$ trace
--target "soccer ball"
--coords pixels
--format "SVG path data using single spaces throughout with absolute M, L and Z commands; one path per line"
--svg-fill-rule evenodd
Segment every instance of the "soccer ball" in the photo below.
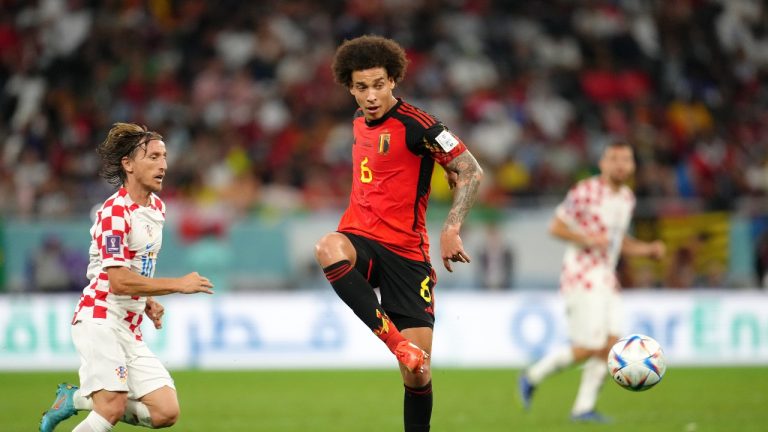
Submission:
M 615 382 L 624 388 L 633 391 L 645 391 L 656 385 L 664 376 L 666 369 L 666 364 L 663 351 L 658 342 L 649 336 L 638 334 L 632 334 L 621 339 L 611 348 L 607 360 L 608 370 Z

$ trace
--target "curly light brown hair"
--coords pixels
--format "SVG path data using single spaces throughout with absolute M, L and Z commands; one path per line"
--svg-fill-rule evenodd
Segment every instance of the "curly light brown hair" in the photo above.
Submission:
M 332 68 L 335 81 L 349 88 L 352 84 L 352 72 L 379 67 L 383 67 L 389 76 L 396 84 L 404 78 L 408 62 L 404 49 L 394 40 L 379 36 L 371 35 L 366 35 L 349 40 L 345 40 L 338 48 L 333 59 Z
M 153 140 L 163 140 L 163 137 L 158 133 L 153 131 L 149 131 L 146 126 L 129 123 L 115 123 L 108 133 L 106 138 L 97 148 L 97 153 L 101 156 L 102 164 L 100 174 L 109 184 L 118 187 L 125 183 L 127 176 L 122 164 L 122 159 L 127 156 L 130 159 L 134 158 L 140 148 L 146 152 L 148 143 Z

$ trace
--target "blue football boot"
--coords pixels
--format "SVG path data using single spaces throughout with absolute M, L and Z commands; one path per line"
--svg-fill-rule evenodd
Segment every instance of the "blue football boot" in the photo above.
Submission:
M 603 415 L 593 410 L 588 412 L 576 415 L 571 415 L 571 419 L 573 422 L 584 423 L 591 423 L 608 424 L 614 422 L 611 418 Z
M 522 373 L 519 377 L 518 386 L 519 396 L 524 409 L 526 410 L 530 409 L 531 402 L 533 397 L 533 394 L 535 390 L 535 386 L 529 380 L 525 373 Z
M 53 432 L 56 426 L 61 422 L 76 414 L 77 410 L 75 409 L 73 400 L 74 394 L 79 387 L 63 383 L 58 386 L 56 393 L 56 398 L 50 409 L 44 412 L 40 424 L 40 432 Z

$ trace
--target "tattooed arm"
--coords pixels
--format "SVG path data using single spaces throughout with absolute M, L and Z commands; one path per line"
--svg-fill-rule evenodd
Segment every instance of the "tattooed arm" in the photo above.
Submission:
M 448 177 L 449 184 L 454 191 L 453 203 L 441 232 L 440 241 L 441 256 L 446 269 L 452 273 L 451 262 L 471 262 L 470 258 L 464 249 L 460 234 L 461 226 L 477 197 L 479 185 L 483 175 L 482 169 L 472 154 L 467 150 L 444 166 Z

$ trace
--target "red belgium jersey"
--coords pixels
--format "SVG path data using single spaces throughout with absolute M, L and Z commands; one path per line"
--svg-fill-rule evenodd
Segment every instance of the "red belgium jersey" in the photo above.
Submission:
M 429 242 L 425 222 L 427 204 L 430 191 L 430 183 L 435 161 L 444 165 L 466 150 L 464 143 L 432 116 L 398 98 L 398 102 L 381 118 L 367 122 L 359 108 L 353 122 L 353 180 L 349 206 L 340 220 L 338 231 L 359 235 L 376 241 L 392 251 L 408 259 L 429 263 Z

